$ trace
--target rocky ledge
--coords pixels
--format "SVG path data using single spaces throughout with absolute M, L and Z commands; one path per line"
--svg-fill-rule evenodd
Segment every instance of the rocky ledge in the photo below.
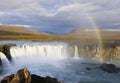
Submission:
M 4 53 L 8 60 L 11 61 L 12 58 L 10 54 L 10 49 L 12 46 L 16 46 L 16 44 L 3 44 L 5 45 L 0 45 L 0 52 Z
M 116 73 L 120 72 L 120 68 L 113 64 L 105 63 L 104 63 L 100 65 L 100 69 L 109 73 Z
M 34 74 L 30 74 L 30 73 L 27 68 L 22 69 L 18 70 L 19 71 L 15 74 L 12 74 L 3 78 L 0 83 L 62 83 L 60 82 L 55 78 L 49 77 L 50 76 L 44 77 L 42 77 Z
M 1 52 L 6 56 L 9 61 L 13 60 L 12 59 L 10 52 L 10 48 L 13 46 L 16 46 L 16 44 L 2 44 L 4 45 L 0 45 L 0 52 Z M 1 56 L 0 54 L 0 75 L 3 71 L 3 66 Z

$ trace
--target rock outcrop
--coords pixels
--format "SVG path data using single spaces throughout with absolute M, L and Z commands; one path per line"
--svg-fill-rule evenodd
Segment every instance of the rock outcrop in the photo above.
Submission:
M 2 69 L 2 61 L 0 56 L 0 74 L 1 74 L 3 70 Z
M 56 78 L 52 78 L 48 76 L 46 77 L 36 76 L 38 75 L 32 74 L 31 76 L 32 80 L 31 78 L 31 83 L 61 83 L 59 82 L 58 82 Z
M 0 83 L 60 83 L 56 78 L 52 78 L 48 76 L 46 77 L 36 76 L 38 75 L 33 74 L 31 75 L 29 71 L 27 71 L 29 70 L 25 68 L 20 70 L 15 74 L 12 74 L 9 76 L 4 77 L 1 81 Z
M 12 74 L 9 76 L 4 77 L 1 81 L 1 83 L 30 83 L 31 79 L 31 76 L 29 71 L 25 68 L 26 69 L 23 69 L 19 70 L 16 74 Z
M 78 53 L 80 57 L 84 57 L 87 58 L 85 57 L 89 58 L 93 58 L 101 60 L 103 62 L 113 60 L 120 60 L 120 45 L 117 43 L 118 44 L 114 43 L 116 44 L 112 43 L 114 44 L 111 43 L 105 44 L 101 46 L 102 45 L 96 44 L 88 44 L 84 43 L 86 44 L 82 43 L 78 44 L 80 43 L 77 44 L 69 45 L 68 51 L 68 55 L 72 57 L 74 57 L 74 51 L 75 53 L 74 49 L 75 51 L 75 45 L 76 45 L 78 49 Z
M 2 66 L 2 61 L 0 56 L 0 66 Z
M 0 45 L 0 52 L 4 53 L 9 61 L 11 61 L 12 58 L 10 53 L 10 49 L 12 46 L 16 46 L 16 44 L 7 44 L 3 45 Z
M 106 63 L 102 64 L 101 63 L 100 69 L 102 69 L 102 70 L 107 72 L 110 73 L 115 73 L 120 72 L 120 68 L 116 67 L 117 66 L 113 64 L 109 64 Z
M 9 61 L 11 61 L 12 58 L 10 52 L 10 48 L 13 46 L 15 46 L 15 44 L 7 44 L 3 46 L 3 51 L 1 51 L 5 54 Z

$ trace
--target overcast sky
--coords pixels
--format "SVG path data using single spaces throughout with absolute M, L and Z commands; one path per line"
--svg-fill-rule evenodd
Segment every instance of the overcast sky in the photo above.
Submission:
M 26 25 L 31 27 L 29 28 L 36 29 L 42 31 L 54 33 L 66 33 L 77 28 L 107 28 L 120 29 L 120 0 L 0 0 L 0 24 L 7 24 Z

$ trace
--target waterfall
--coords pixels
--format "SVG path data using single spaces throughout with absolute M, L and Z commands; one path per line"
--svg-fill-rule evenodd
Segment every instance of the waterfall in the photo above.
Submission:
M 40 58 L 49 58 L 50 60 L 50 58 L 54 59 L 58 59 L 63 58 L 67 55 L 67 52 L 65 48 L 67 48 L 67 45 L 61 44 L 55 45 L 57 44 L 43 44 L 39 45 L 25 45 L 12 47 L 10 50 L 11 56 L 13 61 L 16 60 L 20 59 L 21 57 L 23 62 L 23 60 L 26 61 L 27 59 L 31 60 L 35 59 L 35 60 L 39 59 L 40 61 Z
M 5 65 L 3 66 L 8 66 L 10 63 L 6 56 L 1 52 L 0 53 L 0 57 L 2 61 L 2 63 Z
M 79 54 L 77 45 L 75 45 L 74 57 L 75 59 L 79 59 Z

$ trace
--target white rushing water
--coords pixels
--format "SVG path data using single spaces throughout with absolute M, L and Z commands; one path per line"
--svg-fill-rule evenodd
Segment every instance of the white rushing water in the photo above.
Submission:
M 13 61 L 15 61 L 17 57 L 18 58 L 30 58 L 28 59 L 33 58 L 31 59 L 35 58 L 35 60 L 37 56 L 38 60 L 40 58 L 44 58 L 59 59 L 63 58 L 68 55 L 66 54 L 68 53 L 66 49 L 67 49 L 67 45 L 63 44 L 42 44 L 44 45 L 39 44 L 37 45 L 25 45 L 12 47 L 10 50 Z
M 69 45 L 65 43 L 32 43 L 28 44 L 24 43 L 23 45 L 18 45 L 11 48 L 10 50 L 12 58 L 12 63 L 9 63 L 9 62 L 3 53 L 0 53 L 0 55 L 4 64 L 8 64 L 3 67 L 7 66 L 6 67 L 6 68 L 3 73 L 4 74 L 0 74 L 0 78 L 2 78 L 4 76 L 14 73 L 18 72 L 16 71 L 22 68 L 27 68 L 29 69 L 31 73 L 36 74 L 42 76 L 49 76 L 54 77 L 58 79 L 63 81 L 65 83 L 119 83 L 120 81 L 119 76 L 120 78 L 120 73 L 115 74 L 117 73 L 110 74 L 106 72 L 100 70 L 98 67 L 100 63 L 96 61 L 93 61 L 89 59 L 83 59 L 79 57 L 78 48 L 76 44 L 74 47 L 74 57 L 72 58 L 68 58 L 69 54 L 68 47 L 69 49 Z M 92 70 L 86 70 L 86 68 L 90 68 Z
M 79 55 L 78 48 L 75 44 L 75 50 L 74 57 L 75 59 L 79 59 Z
M 2 62 L 4 65 L 5 66 L 9 65 L 10 63 L 5 55 L 1 52 L 0 53 L 0 58 L 2 61 Z

